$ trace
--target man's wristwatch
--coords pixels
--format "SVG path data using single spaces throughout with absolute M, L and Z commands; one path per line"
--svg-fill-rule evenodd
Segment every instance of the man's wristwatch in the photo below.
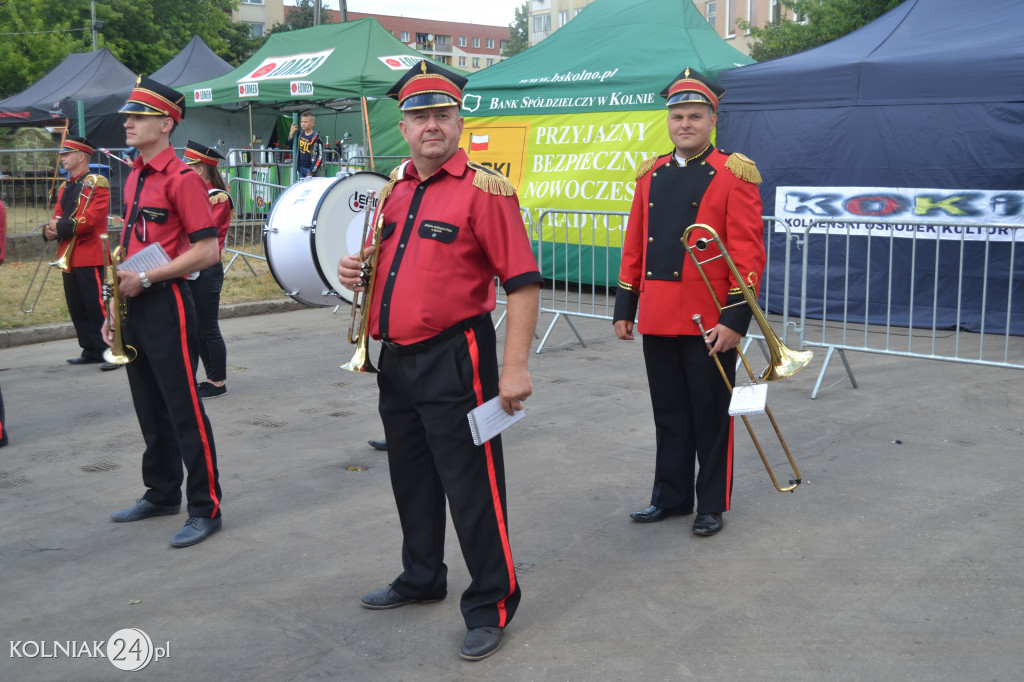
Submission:
M 139 273 L 140 282 L 144 288 L 149 288 L 152 283 L 148 278 L 144 271 Z

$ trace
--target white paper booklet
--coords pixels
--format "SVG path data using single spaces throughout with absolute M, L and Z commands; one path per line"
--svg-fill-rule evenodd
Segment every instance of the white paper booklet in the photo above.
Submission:
M 473 409 L 467 415 L 474 442 L 478 446 L 488 441 L 525 416 L 525 410 L 518 410 L 512 415 L 507 414 L 501 406 L 500 395 Z
M 172 261 L 162 246 L 159 242 L 155 242 L 125 260 L 117 266 L 117 271 L 138 272 L 148 271 Z
M 733 391 L 729 409 L 730 416 L 736 416 L 765 413 L 768 384 L 762 383 L 736 386 Z

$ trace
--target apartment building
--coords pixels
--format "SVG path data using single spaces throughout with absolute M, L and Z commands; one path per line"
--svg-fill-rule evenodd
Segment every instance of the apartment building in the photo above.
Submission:
M 786 18 L 799 19 L 776 0 L 690 0 L 697 8 L 721 37 L 731 43 L 737 50 L 749 55 L 749 33 L 738 28 L 736 24 L 737 19 L 745 19 L 755 26 L 764 26 L 786 14 Z M 534 45 L 571 20 L 594 0 L 530 0 L 529 45 Z
M 265 35 L 275 24 L 283 24 L 285 19 L 285 9 L 282 0 L 239 0 L 238 8 L 232 12 L 232 21 L 244 23 L 249 25 L 253 35 L 258 36 Z
M 454 66 L 469 71 L 476 71 L 501 61 L 501 52 L 511 38 L 508 26 L 492 26 L 472 23 L 450 22 L 395 16 L 349 12 L 348 16 L 350 20 L 372 17 L 402 42 L 436 61 Z M 339 21 L 338 12 L 330 11 L 331 21 Z

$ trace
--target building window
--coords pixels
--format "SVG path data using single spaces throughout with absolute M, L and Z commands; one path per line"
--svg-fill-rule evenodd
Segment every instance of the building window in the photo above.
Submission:
M 756 0 L 746 0 L 746 19 L 748 23 L 747 29 L 745 31 L 745 35 L 749 36 L 751 27 L 759 25 L 758 22 L 758 9 Z
M 472 40 L 472 47 L 475 48 L 479 48 L 480 46 L 480 38 L 475 36 Z
M 534 16 L 534 33 L 546 33 L 551 31 L 551 16 L 549 12 L 544 14 Z
M 466 67 L 467 63 L 467 58 L 464 56 L 459 56 L 458 61 L 458 66 L 462 67 Z
M 410 40 L 410 33 L 407 31 L 402 31 L 401 33 L 400 40 L 404 43 L 408 43 Z
M 486 45 L 487 49 L 494 49 L 494 39 L 489 37 L 486 41 Z
M 264 4 L 264 0 L 241 0 L 241 4 L 245 4 L 262 5 Z
M 736 0 L 724 0 L 726 7 L 725 27 L 724 28 L 725 33 L 724 38 L 729 39 L 735 37 L 736 2 Z
M 252 37 L 262 37 L 265 32 L 265 24 L 261 22 L 244 22 L 249 26 Z
M 559 18 L 558 27 L 564 27 L 568 23 L 569 19 L 569 10 L 563 10 L 559 12 Z
M 782 20 L 782 7 L 778 0 L 770 0 L 769 15 L 769 23 L 776 23 Z
M 461 47 L 466 47 L 467 43 L 466 37 L 464 36 L 459 36 L 458 41 L 458 45 Z
M 500 49 L 503 53 L 510 41 L 506 40 L 501 40 L 499 44 L 500 45 Z
M 487 58 L 487 66 L 491 66 L 493 65 L 495 60 L 492 58 Z
M 475 68 L 479 68 L 480 66 L 480 58 L 478 57 L 473 57 L 472 60 L 472 67 Z
M 715 0 L 710 0 L 705 3 L 705 15 L 707 20 L 712 27 L 716 27 L 716 16 L 717 4 Z

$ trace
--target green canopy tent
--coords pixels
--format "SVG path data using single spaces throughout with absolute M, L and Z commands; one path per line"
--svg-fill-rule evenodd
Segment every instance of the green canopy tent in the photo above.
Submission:
M 473 160 L 505 173 L 517 188 L 520 202 L 530 213 L 535 225 L 544 210 L 629 211 L 638 164 L 650 156 L 670 152 L 664 100 L 658 94 L 686 67 L 694 68 L 714 80 L 720 71 L 755 62 L 719 36 L 690 0 L 596 0 L 564 27 L 530 49 L 496 65 L 470 75 L 462 108 L 466 121 L 462 144 Z M 546 247 L 542 265 L 545 277 L 598 284 L 615 283 L 618 264 L 619 234 L 585 236 L 566 235 L 572 215 L 546 222 L 543 239 L 553 244 L 554 258 Z M 582 242 L 585 247 L 563 254 L 556 245 Z
M 189 107 L 213 106 L 234 110 L 263 108 L 290 114 L 308 109 L 318 114 L 317 127 L 329 142 L 340 139 L 347 133 L 355 140 L 361 140 L 363 156 L 405 156 L 409 151 L 397 128 L 399 113 L 395 103 L 384 96 L 404 71 L 425 57 L 401 42 L 372 18 L 353 21 L 273 34 L 255 54 L 236 69 L 220 77 L 183 87 Z M 339 115 L 332 119 L 320 116 L 326 113 Z M 387 172 L 389 168 L 378 168 L 374 165 L 375 170 Z

